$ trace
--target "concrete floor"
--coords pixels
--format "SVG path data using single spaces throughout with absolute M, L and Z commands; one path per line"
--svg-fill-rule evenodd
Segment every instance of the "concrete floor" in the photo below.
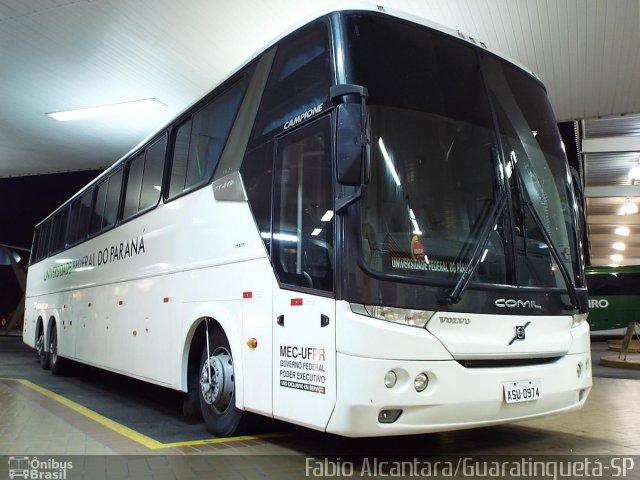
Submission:
M 310 458 L 338 457 L 361 467 L 363 461 L 380 456 L 388 460 L 423 459 L 437 457 L 457 459 L 469 455 L 485 457 L 547 455 L 566 455 L 575 460 L 587 455 L 607 459 L 611 456 L 628 456 L 635 466 L 624 478 L 640 478 L 640 425 L 637 406 L 640 393 L 640 371 L 626 371 L 598 366 L 598 357 L 606 353 L 605 342 L 593 342 L 594 386 L 585 407 L 577 412 L 501 426 L 425 435 L 374 439 L 346 439 L 264 419 L 249 436 L 230 439 L 212 439 L 201 423 L 182 418 L 180 394 L 94 369 L 77 367 L 66 377 L 55 377 L 40 368 L 32 350 L 23 345 L 20 338 L 0 337 L 0 456 L 69 456 L 75 463 L 66 478 L 204 478 L 215 472 L 215 478 L 304 478 L 315 473 L 330 474 L 326 470 L 308 469 L 316 464 Z M 0 479 L 9 471 L 0 463 Z

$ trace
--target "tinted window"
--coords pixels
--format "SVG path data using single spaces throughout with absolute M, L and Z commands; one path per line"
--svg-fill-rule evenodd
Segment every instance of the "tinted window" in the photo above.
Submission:
M 30 263 L 34 263 L 37 262 L 37 254 L 39 245 L 41 230 L 41 228 L 36 228 L 34 232 L 34 235 L 32 247 L 30 254 Z
M 67 245 L 72 245 L 84 239 L 87 234 L 88 221 L 91 213 L 91 208 L 92 190 L 84 193 L 82 197 L 78 198 L 71 203 L 69 222 L 66 241 Z
M 333 210 L 330 120 L 326 117 L 279 140 L 277 148 L 274 188 L 273 228 L 272 237 L 272 258 L 281 283 L 286 284 L 328 291 L 333 290 Z
M 586 280 L 588 291 L 590 297 L 599 296 L 624 295 L 640 295 L 640 273 L 603 273 L 599 274 L 590 274 L 586 275 Z
M 123 172 L 121 167 L 118 171 L 111 175 L 108 181 L 108 186 L 104 212 L 102 226 L 103 229 L 114 225 L 117 219 L 119 202 L 121 193 Z
M 279 45 L 273 67 L 262 100 L 253 133 L 253 138 L 259 138 L 277 129 L 282 129 L 286 122 L 326 101 L 332 80 L 327 30 L 324 24 L 316 24 L 305 30 L 282 41 Z
M 124 219 L 136 214 L 138 211 L 144 166 L 145 158 L 144 153 L 141 153 L 132 160 L 130 161 L 128 166 L 122 217 Z
M 38 261 L 42 259 L 46 256 L 48 252 L 48 248 L 49 234 L 51 223 L 51 219 L 41 226 L 40 230 L 41 234 L 38 247 L 37 259 Z
M 69 245 L 73 244 L 77 239 L 77 231 L 78 219 L 80 215 L 81 211 L 81 199 L 79 198 L 72 202 L 70 209 L 70 213 L 69 226 L 67 233 L 66 244 Z
M 68 217 L 69 207 L 67 207 L 54 216 L 50 244 L 50 253 L 56 253 L 63 249 L 65 245 L 65 241 Z
M 271 230 L 271 200 L 273 165 L 273 142 L 269 142 L 245 155 L 241 169 L 242 178 L 250 207 L 260 232 L 268 250 Z
M 161 189 L 165 155 L 166 145 L 166 137 L 163 137 L 148 148 L 145 154 L 144 167 L 144 172 L 142 180 L 141 193 L 140 198 L 139 211 L 156 205 L 159 199 Z
M 88 233 L 89 222 L 91 218 L 92 209 L 91 207 L 93 195 L 93 191 L 89 190 L 81 196 L 81 205 L 80 214 L 78 218 L 78 223 L 75 228 L 77 237 L 76 236 L 76 241 L 80 241 L 85 239 Z
M 96 187 L 90 226 L 90 234 L 94 234 L 100 230 L 103 222 L 103 217 L 108 185 L 108 180 L 105 180 Z
M 49 242 L 48 254 L 53 254 L 56 250 L 57 240 L 58 236 L 59 222 L 60 217 L 57 215 L 52 218 Z
M 185 182 L 187 165 L 187 161 L 189 149 L 189 141 L 191 134 L 192 121 L 190 119 L 179 127 L 175 137 L 175 143 L 171 167 L 171 174 L 169 192 L 169 198 L 184 192 L 185 187 Z
M 246 78 L 215 98 L 194 115 L 193 119 L 182 125 L 177 132 L 170 187 L 170 196 L 176 195 L 187 189 L 201 185 L 209 181 L 217 165 L 231 127 L 239 107 L 247 83 Z M 187 130 L 190 134 L 187 139 Z

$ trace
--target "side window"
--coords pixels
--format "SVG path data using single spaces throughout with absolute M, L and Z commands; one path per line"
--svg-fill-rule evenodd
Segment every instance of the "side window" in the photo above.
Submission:
M 313 25 L 304 31 L 285 39 L 279 44 L 273 67 L 266 86 L 256 120 L 252 137 L 255 140 L 277 129 L 283 129 L 285 124 L 297 116 L 317 107 L 327 100 L 332 79 L 329 43 L 327 28 L 323 23 Z
M 50 256 L 56 251 L 58 234 L 60 221 L 60 215 L 56 214 L 51 221 L 51 225 L 50 229 L 48 250 L 47 252 Z
M 169 191 L 169 197 L 175 196 L 183 192 L 185 188 L 185 184 L 187 165 L 187 161 L 189 149 L 189 141 L 191 134 L 192 121 L 190 119 L 179 127 L 175 137 L 175 143 L 171 167 L 171 173 Z
M 332 153 L 329 115 L 279 139 L 277 143 L 274 177 L 274 193 L 272 247 L 272 259 L 281 283 L 291 285 L 329 291 L 333 290 L 334 235 L 332 173 Z
M 130 161 L 127 168 L 127 177 L 125 189 L 125 195 L 123 205 L 122 219 L 126 219 L 134 215 L 138 212 L 144 166 L 145 158 L 144 151 Z
M 54 216 L 50 244 L 50 253 L 53 254 L 62 250 L 65 245 L 65 241 L 69 211 L 69 207 L 67 206 Z
M 237 113 L 246 88 L 248 80 L 246 75 L 243 79 L 216 97 L 194 115 L 191 119 L 180 126 L 177 132 L 173 157 L 169 193 L 170 197 L 179 194 L 185 190 L 200 186 L 210 180 L 218 163 L 230 130 Z
M 35 264 L 38 260 L 37 254 L 39 246 L 40 241 L 40 237 L 42 229 L 40 227 L 36 228 L 35 227 L 31 252 L 30 253 L 30 264 Z
M 92 208 L 93 190 L 90 190 L 83 194 L 80 201 L 80 213 L 78 217 L 78 222 L 75 228 L 76 232 L 76 237 L 75 241 L 80 241 L 85 239 L 88 234 L 89 224 L 91 218 Z
M 123 169 L 121 168 L 111 175 L 108 180 L 108 185 L 102 225 L 102 229 L 104 229 L 114 225 L 118 216 L 118 209 L 122 185 Z
M 37 258 L 38 261 L 46 257 L 48 252 L 49 234 L 50 229 L 51 225 L 51 220 L 49 220 L 43 224 L 40 229 L 41 234 L 38 247 Z
M 89 233 L 92 234 L 97 233 L 101 228 L 103 221 L 104 209 L 107 193 L 108 183 L 108 179 L 103 181 L 95 188 L 95 192 Z
M 274 142 L 269 142 L 245 154 L 241 168 L 241 174 L 250 207 L 259 230 L 268 252 L 270 249 L 271 227 L 271 203 L 273 176 L 273 160 Z
M 66 240 L 66 245 L 68 246 L 74 244 L 78 238 L 78 220 L 81 213 L 81 199 L 77 198 L 71 203 L 70 210 L 69 227 L 67 231 Z
M 144 171 L 142 179 L 141 191 L 139 207 L 139 212 L 157 204 L 160 196 L 164 166 L 166 146 L 166 136 L 151 145 L 146 151 L 144 163 Z
M 87 234 L 88 221 L 90 217 L 92 191 L 90 190 L 81 195 L 83 196 L 74 200 L 70 207 L 69 221 L 66 239 L 66 245 L 70 246 L 84 239 Z

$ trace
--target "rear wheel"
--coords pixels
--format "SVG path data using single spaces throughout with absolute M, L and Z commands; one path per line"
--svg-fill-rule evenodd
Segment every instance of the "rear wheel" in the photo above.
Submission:
M 37 331 L 36 350 L 36 354 L 41 367 L 44 369 L 49 369 L 49 356 L 45 349 L 45 338 L 43 324 L 39 324 Z
M 212 434 L 222 437 L 230 436 L 237 432 L 240 427 L 243 416 L 242 410 L 238 409 L 235 404 L 235 381 L 232 355 L 228 342 L 221 332 L 217 333 L 211 340 L 211 345 L 209 349 L 209 356 L 205 345 L 201 357 L 199 372 L 200 409 L 207 428 Z
M 51 333 L 50 338 L 49 361 L 51 372 L 55 375 L 62 375 L 64 368 L 64 359 L 58 355 L 58 350 L 57 331 L 54 323 Z

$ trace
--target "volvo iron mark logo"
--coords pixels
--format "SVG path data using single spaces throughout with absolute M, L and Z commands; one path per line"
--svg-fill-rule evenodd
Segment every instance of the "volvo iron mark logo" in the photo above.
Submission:
M 535 300 L 521 300 L 500 298 L 494 302 L 497 307 L 502 308 L 528 308 L 541 309 L 543 306 L 538 305 Z
M 525 323 L 527 324 L 516 326 L 515 329 L 515 334 L 513 338 L 511 340 L 508 345 L 512 345 L 516 340 L 524 340 L 525 338 L 525 331 L 527 327 L 531 322 L 529 321 Z

